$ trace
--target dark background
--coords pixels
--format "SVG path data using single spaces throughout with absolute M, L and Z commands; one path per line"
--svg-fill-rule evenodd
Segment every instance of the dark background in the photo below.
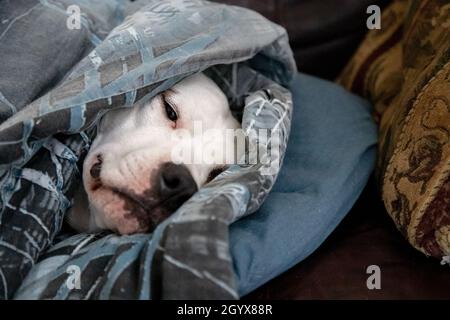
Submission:
M 217 2 L 247 7 L 257 11 L 269 19 L 281 25 L 287 29 L 299 71 L 328 79 L 335 79 L 350 58 L 367 31 L 366 22 L 368 15 L 366 11 L 368 6 L 375 4 L 382 8 L 388 4 L 389 0 L 213 0 Z

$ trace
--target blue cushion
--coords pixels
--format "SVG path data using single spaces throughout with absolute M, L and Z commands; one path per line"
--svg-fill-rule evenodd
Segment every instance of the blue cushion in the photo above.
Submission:
M 304 259 L 320 246 L 348 212 L 362 191 L 374 167 L 376 154 L 377 128 L 370 116 L 371 108 L 368 102 L 346 91 L 337 84 L 299 73 L 291 85 L 294 104 L 294 112 L 289 144 L 282 169 L 272 192 L 258 212 L 232 224 L 230 231 L 231 250 L 238 279 L 240 295 L 245 295 Z

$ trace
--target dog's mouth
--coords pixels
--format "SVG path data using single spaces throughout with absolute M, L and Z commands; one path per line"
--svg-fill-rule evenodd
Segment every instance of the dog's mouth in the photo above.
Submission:
M 118 189 L 120 188 L 112 187 L 102 186 L 102 190 L 111 192 L 114 196 L 123 201 L 124 218 L 135 219 L 138 221 L 140 228 L 139 232 L 147 232 L 152 231 L 164 220 L 169 217 L 172 213 L 176 211 L 176 209 L 167 204 L 170 203 L 172 199 L 171 198 L 160 200 L 156 200 L 150 195 L 151 191 L 144 192 L 144 195 L 137 195 L 131 191 Z
M 133 233 L 153 231 L 156 226 L 172 214 L 198 190 L 194 180 L 186 167 L 181 166 L 170 163 L 164 163 L 152 172 L 149 177 L 149 187 L 138 193 L 134 190 L 127 187 L 126 181 L 120 181 L 119 184 L 115 184 L 103 177 L 101 173 L 104 162 L 102 155 L 96 155 L 96 160 L 90 168 L 86 188 L 90 199 L 99 213 L 99 217 L 105 225 L 109 225 L 113 230 L 129 230 L 134 229 Z M 123 223 L 129 226 L 134 225 L 139 227 L 124 227 Z
M 151 200 L 150 191 L 144 192 L 144 196 L 139 196 L 130 191 L 121 190 L 121 189 L 113 187 L 105 187 L 124 202 L 124 210 L 128 213 L 124 214 L 126 218 L 132 218 L 137 219 L 142 230 L 147 231 L 151 231 L 163 220 L 171 213 L 164 209 L 163 206 L 165 201 L 152 201 L 148 200 L 148 196 Z
M 148 189 L 141 194 L 137 194 L 131 190 L 128 190 L 114 186 L 106 185 L 102 180 L 100 174 L 102 168 L 103 160 L 101 155 L 97 155 L 97 160 L 90 170 L 90 175 L 92 179 L 91 184 L 89 188 L 92 193 L 97 194 L 105 192 L 111 193 L 114 197 L 123 201 L 123 205 L 124 217 L 128 219 L 136 219 L 140 227 L 138 231 L 143 232 L 152 231 L 162 221 L 175 211 L 167 208 L 167 204 L 173 199 L 169 198 L 160 200 L 155 200 L 159 198 L 157 194 L 150 189 Z
M 164 208 L 165 201 L 159 201 L 149 200 L 150 199 L 155 199 L 149 195 L 150 191 L 145 192 L 144 195 L 138 195 L 131 191 L 127 190 L 123 190 L 119 188 L 105 185 L 99 179 L 94 182 L 92 189 L 96 194 L 98 191 L 111 193 L 117 200 L 121 200 L 123 202 L 123 206 L 121 210 L 123 210 L 123 216 L 128 219 L 136 219 L 140 227 L 137 231 L 142 232 L 152 231 L 160 222 L 170 215 L 170 212 Z
M 125 202 L 125 203 L 130 204 L 131 207 L 136 207 L 150 214 L 151 210 L 155 208 L 158 205 L 154 206 L 150 206 L 142 201 L 131 193 L 127 193 L 117 188 L 113 187 L 105 187 L 107 186 L 103 187 L 107 189 L 110 191 Z
M 150 217 L 152 210 L 154 207 L 143 201 L 138 197 L 131 192 L 128 192 L 119 188 L 112 186 L 105 185 L 101 178 L 100 174 L 102 169 L 103 163 L 103 158 L 101 154 L 96 155 L 96 161 L 91 167 L 89 171 L 91 182 L 89 187 L 90 191 L 98 196 L 99 192 L 103 193 L 105 192 L 110 193 L 116 198 L 122 200 L 124 204 L 123 209 L 129 213 L 124 214 L 126 218 L 131 218 L 134 216 L 133 213 L 140 212 L 139 216 L 146 216 Z M 138 219 L 139 223 L 142 228 L 142 218 Z M 152 227 L 151 225 L 146 227 Z

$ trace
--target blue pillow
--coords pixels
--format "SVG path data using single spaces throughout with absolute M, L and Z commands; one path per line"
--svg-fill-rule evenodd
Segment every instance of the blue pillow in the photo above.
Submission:
M 258 212 L 231 225 L 230 232 L 230 246 L 239 283 L 239 292 L 241 296 L 246 294 L 300 262 L 318 248 L 348 212 L 357 199 L 365 185 L 374 167 L 376 154 L 377 128 L 370 115 L 371 105 L 364 100 L 346 91 L 337 84 L 299 73 L 291 85 L 294 104 L 294 110 L 290 138 L 282 169 L 275 185 L 267 199 Z

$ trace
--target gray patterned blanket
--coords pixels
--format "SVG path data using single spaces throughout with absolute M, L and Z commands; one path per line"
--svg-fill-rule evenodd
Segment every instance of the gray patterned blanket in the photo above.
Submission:
M 285 88 L 295 73 L 296 69 L 285 30 L 252 11 L 246 9 L 198 0 L 140 1 L 130 4 L 124 0 L 84 1 L 80 0 L 0 0 L 0 298 L 79 299 L 238 299 L 236 280 L 228 244 L 228 227 L 234 221 L 257 210 L 271 189 L 281 164 L 289 133 L 292 106 L 290 92 Z M 119 107 L 130 107 L 138 101 L 149 99 L 190 75 L 201 71 L 207 73 L 226 93 L 233 112 L 242 119 L 242 127 L 248 134 L 249 144 L 270 147 L 270 136 L 265 140 L 249 133 L 260 128 L 278 131 L 280 139 L 278 156 L 271 158 L 270 162 L 232 166 L 196 194 L 151 233 L 122 236 L 110 233 L 90 234 L 71 234 L 62 230 L 64 216 L 71 203 L 74 189 L 80 182 L 80 164 L 94 136 L 96 123 L 106 111 Z

